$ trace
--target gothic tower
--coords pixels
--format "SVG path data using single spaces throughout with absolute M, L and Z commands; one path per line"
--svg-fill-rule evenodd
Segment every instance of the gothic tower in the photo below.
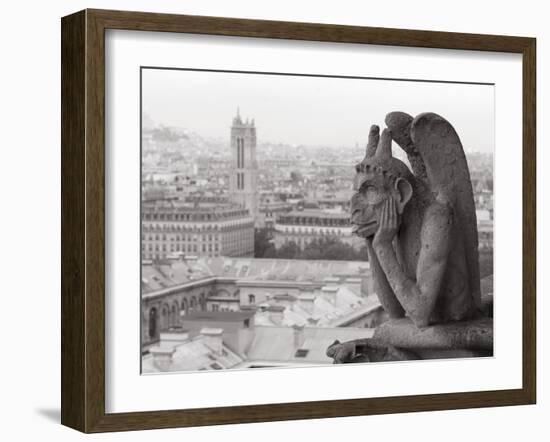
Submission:
M 254 119 L 243 121 L 237 108 L 237 114 L 233 121 L 231 129 L 231 143 L 230 141 L 231 155 L 230 192 L 232 200 L 248 209 L 252 216 L 256 219 L 258 206 L 257 177 L 256 144 L 256 131 Z

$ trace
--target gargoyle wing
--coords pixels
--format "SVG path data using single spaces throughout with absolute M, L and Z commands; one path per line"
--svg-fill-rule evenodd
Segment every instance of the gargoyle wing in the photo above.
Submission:
M 424 161 L 411 138 L 411 129 L 414 118 L 405 112 L 392 112 L 387 115 L 385 119 L 386 126 L 390 129 L 392 138 L 406 153 L 413 172 L 416 177 L 428 184 L 429 184 Z
M 477 222 L 472 188 L 469 171 L 463 147 L 457 133 L 450 123 L 442 117 L 434 113 L 422 113 L 413 119 L 410 115 L 400 112 L 394 112 L 387 115 L 386 124 L 392 133 L 392 137 L 402 149 L 406 152 L 414 174 L 419 179 L 425 182 L 437 198 L 450 202 L 454 210 L 454 216 L 455 222 L 464 234 L 470 285 L 476 304 L 480 306 L 480 285 Z

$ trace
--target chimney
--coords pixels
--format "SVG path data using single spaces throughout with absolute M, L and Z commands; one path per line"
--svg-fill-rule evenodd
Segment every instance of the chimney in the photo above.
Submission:
M 319 323 L 320 319 L 319 317 L 310 317 L 306 320 L 308 320 L 308 323 L 314 326 L 315 326 Z
M 304 331 L 305 325 L 301 325 L 295 324 L 291 327 L 293 328 L 294 336 L 294 347 L 297 348 L 301 348 L 305 340 L 305 335 Z
M 153 361 L 155 366 L 161 371 L 168 371 L 172 363 L 172 357 L 175 351 L 175 348 L 154 347 L 150 349 L 150 353 L 153 357 Z
M 187 330 L 169 330 L 171 331 L 161 332 L 160 337 L 159 347 L 164 348 L 173 348 L 189 340 L 189 334 Z
M 206 345 L 217 355 L 221 355 L 223 347 L 223 329 L 219 328 L 202 328 L 199 333 L 205 337 Z
M 364 278 L 354 277 L 349 277 L 345 279 L 345 284 L 351 287 L 352 287 L 360 292 L 362 287 L 363 279 Z
M 314 309 L 315 295 L 311 294 L 301 294 L 298 299 L 299 299 L 300 307 L 304 309 L 308 314 L 313 314 Z
M 321 292 L 322 290 L 322 295 L 325 300 L 329 302 L 333 305 L 336 305 L 336 298 L 339 290 L 339 286 L 328 285 L 323 287 L 322 286 Z
M 286 307 L 291 308 L 293 304 L 296 300 L 296 297 L 287 293 L 283 294 L 277 294 L 273 296 L 273 298 L 276 302 L 278 306 L 279 305 Z
M 323 283 L 327 284 L 325 285 L 332 285 L 330 286 L 338 285 L 340 282 L 340 278 L 338 277 L 332 276 L 328 276 L 323 278 Z
M 269 318 L 275 325 L 279 325 L 283 324 L 285 307 L 284 306 L 276 305 L 272 305 L 267 308 L 267 310 L 269 313 Z

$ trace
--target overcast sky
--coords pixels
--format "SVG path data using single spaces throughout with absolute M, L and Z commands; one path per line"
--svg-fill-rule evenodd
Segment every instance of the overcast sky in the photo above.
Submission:
M 375 124 L 383 125 L 384 117 L 388 112 L 399 110 L 414 115 L 428 111 L 437 113 L 449 120 L 457 131 L 467 151 L 491 152 L 494 148 L 494 87 L 486 85 L 427 83 L 387 80 L 352 79 L 193 71 L 143 69 L 142 88 L 143 111 L 158 124 L 182 127 L 208 137 L 229 137 L 229 128 L 239 106 L 242 118 L 255 118 L 258 141 L 283 142 L 289 144 L 348 146 L 365 143 L 370 125 Z

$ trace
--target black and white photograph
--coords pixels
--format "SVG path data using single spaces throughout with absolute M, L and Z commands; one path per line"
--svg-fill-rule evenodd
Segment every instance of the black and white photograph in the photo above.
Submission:
M 550 131 L 546 122 L 550 117 L 550 29 L 543 2 L 449 2 L 396 0 L 387 5 L 345 0 L 339 2 L 222 0 L 180 1 L 55 0 L 48 2 L 23 0 L 3 4 L 2 50 L 3 166 L 3 339 L 1 440 L 104 441 L 280 441 L 351 442 L 361 436 L 369 440 L 438 442 L 547 440 L 550 386 L 543 374 L 550 370 L 549 312 L 550 261 L 550 206 L 545 189 L 550 188 Z
M 493 356 L 493 221 L 494 85 L 489 83 L 448 82 L 264 72 L 241 72 L 183 68 L 141 67 L 141 374 L 214 370 L 301 367 L 334 364 L 486 357 Z

